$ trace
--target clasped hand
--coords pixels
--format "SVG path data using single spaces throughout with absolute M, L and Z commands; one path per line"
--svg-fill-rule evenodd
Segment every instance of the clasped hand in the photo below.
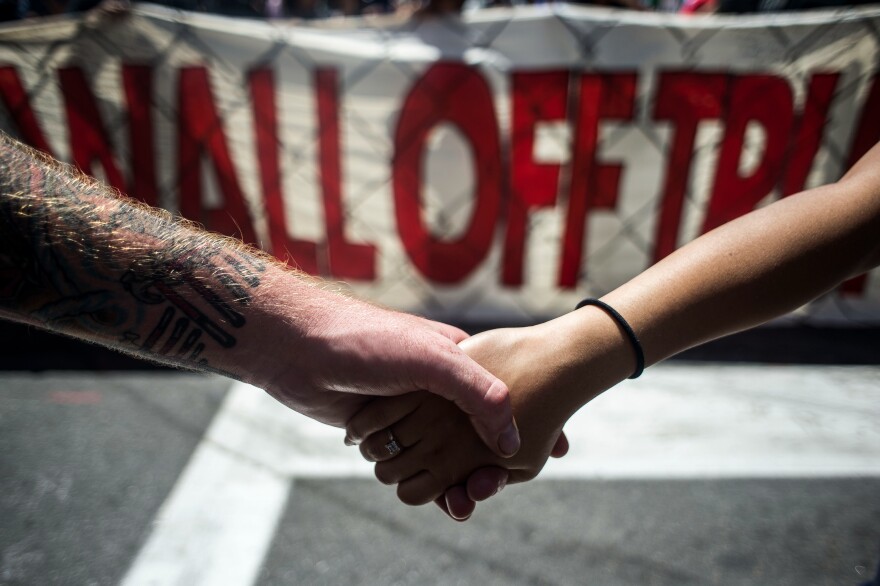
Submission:
M 374 399 L 359 411 L 347 424 L 347 443 L 358 443 L 364 459 L 375 463 L 375 476 L 384 484 L 396 484 L 398 497 L 406 504 L 419 505 L 434 501 L 452 517 L 461 520 L 469 516 L 475 501 L 487 498 L 507 484 L 531 480 L 540 472 L 549 457 L 565 455 L 568 445 L 561 428 L 571 414 L 568 400 L 560 400 L 559 394 L 564 393 L 567 369 L 559 364 L 560 355 L 543 327 L 536 326 L 528 328 L 502 329 L 482 333 L 461 342 L 460 346 L 468 355 L 505 382 L 510 387 L 512 406 L 522 440 L 521 450 L 511 458 L 503 459 L 488 450 L 474 430 L 468 418 L 451 402 L 427 392 L 416 392 L 400 396 Z

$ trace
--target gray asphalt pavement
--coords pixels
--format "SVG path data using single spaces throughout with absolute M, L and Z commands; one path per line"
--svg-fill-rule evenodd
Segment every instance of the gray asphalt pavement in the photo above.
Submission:
M 855 585 L 868 578 L 880 558 L 880 476 L 688 478 L 555 478 L 505 489 L 501 497 L 484 504 L 470 522 L 456 525 L 431 508 L 409 508 L 397 503 L 392 490 L 360 475 L 348 477 L 334 473 L 322 478 L 319 472 L 293 479 L 252 583 L 261 584 L 409 584 L 784 585 Z M 44 374 L 4 373 L 0 381 L 0 584 L 116 584 L 122 581 L 157 526 L 157 517 L 229 391 L 229 380 L 176 373 L 60 373 Z M 199 580 L 185 577 L 156 583 L 194 584 Z M 223 488 L 206 485 L 208 493 Z

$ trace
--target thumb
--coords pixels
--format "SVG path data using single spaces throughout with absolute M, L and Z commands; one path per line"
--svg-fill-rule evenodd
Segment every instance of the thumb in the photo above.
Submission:
M 508 389 L 504 383 L 469 357 L 457 346 L 451 342 L 447 342 L 448 346 L 442 349 L 435 347 L 432 353 L 438 360 L 430 361 L 427 368 L 423 370 L 423 380 L 414 381 L 417 386 L 454 402 L 458 408 L 468 415 L 475 430 L 490 450 L 504 458 L 512 456 L 520 449 L 519 433 L 513 418 Z

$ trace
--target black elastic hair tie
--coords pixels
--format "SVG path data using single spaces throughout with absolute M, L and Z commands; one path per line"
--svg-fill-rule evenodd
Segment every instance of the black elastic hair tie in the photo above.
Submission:
M 627 378 L 633 379 L 637 378 L 642 374 L 645 364 L 645 359 L 643 350 L 639 340 L 632 328 L 619 312 L 606 303 L 598 299 L 592 298 L 587 298 L 577 303 L 576 310 L 588 305 L 597 306 L 603 310 L 617 322 L 624 331 L 631 343 L 636 357 L 636 367 L 634 373 Z

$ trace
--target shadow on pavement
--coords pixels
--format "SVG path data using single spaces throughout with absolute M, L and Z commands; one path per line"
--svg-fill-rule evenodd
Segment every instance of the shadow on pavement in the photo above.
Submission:
M 793 364 L 880 364 L 880 327 L 820 328 L 803 326 L 759 328 L 727 337 L 681 353 L 672 360 Z M 0 322 L 0 371 L 87 370 L 154 370 L 167 368 L 97 346 L 11 322 Z M 472 333 L 486 328 L 459 324 Z

